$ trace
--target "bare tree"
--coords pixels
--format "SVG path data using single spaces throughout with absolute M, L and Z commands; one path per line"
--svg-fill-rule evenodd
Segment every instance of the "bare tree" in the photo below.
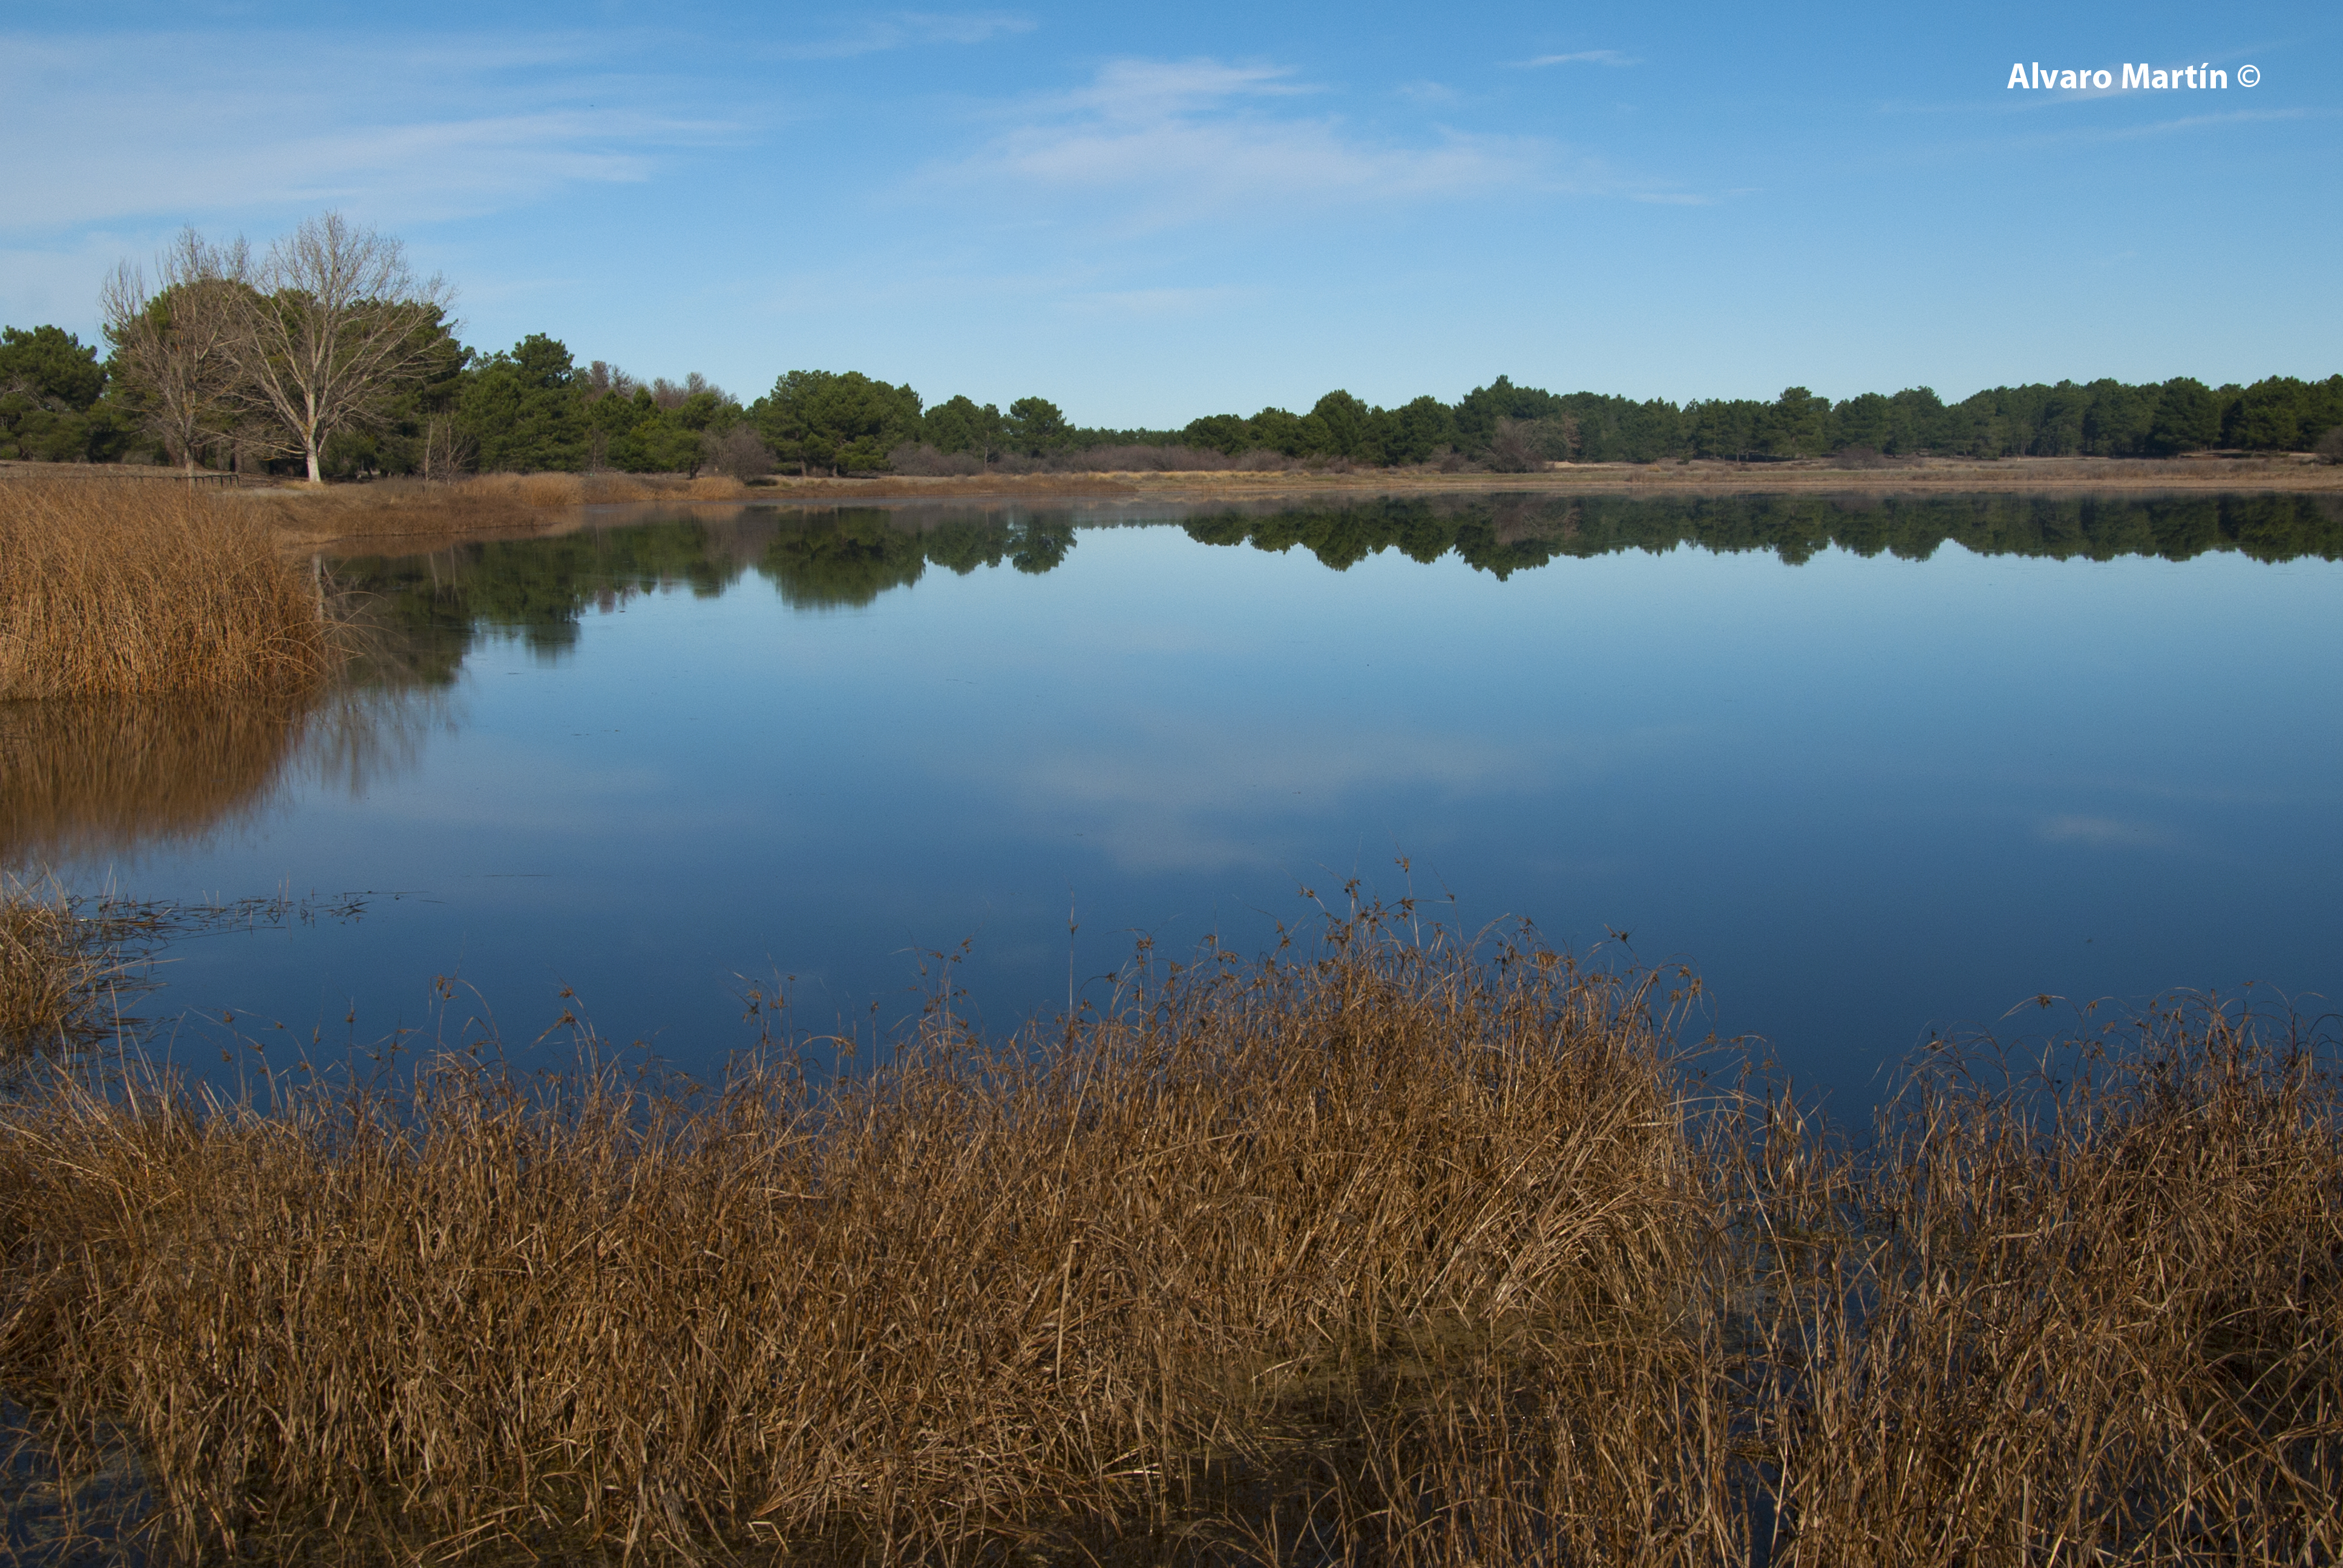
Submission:
M 423 378 L 442 356 L 443 316 L 453 294 L 439 276 L 418 281 L 406 264 L 401 243 L 330 212 L 304 222 L 242 277 L 252 287 L 227 295 L 240 306 L 230 347 L 246 395 L 281 427 L 280 449 L 303 455 L 311 482 L 322 480 L 321 454 L 327 439 L 338 430 L 374 427 L 398 390 Z
M 470 468 L 477 445 L 459 427 L 452 414 L 433 414 L 427 421 L 422 453 L 422 475 L 427 487 L 435 481 L 447 482 Z
M 105 333 L 114 347 L 117 370 L 142 426 L 193 474 L 200 449 L 236 427 L 237 365 L 231 347 L 238 318 L 236 279 L 248 268 L 242 242 L 216 248 L 188 227 L 156 259 L 156 292 L 149 294 L 144 270 L 127 260 L 120 264 L 100 290 Z

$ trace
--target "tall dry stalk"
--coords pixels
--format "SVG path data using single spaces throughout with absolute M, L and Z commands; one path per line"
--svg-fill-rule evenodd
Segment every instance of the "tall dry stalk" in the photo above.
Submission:
M 287 690 L 317 683 L 328 667 L 329 638 L 321 598 L 278 554 L 267 528 L 235 502 L 167 482 L 18 479 L 0 485 L 0 700 L 189 692 Z
M 2057 1079 L 1976 1074 L 1960 1060 L 1926 1063 L 1867 1151 L 1847 1152 L 1778 1121 L 1773 1168 L 1760 1184 L 1770 1249 L 1763 1412 L 1780 1479 L 1781 1563 L 2334 1563 L 2343 1553 L 2343 1105 L 2313 1046 L 2282 1028 L 2273 1041 L 2237 1013 L 2190 1003 L 2052 1058 Z
M 178 1549 L 440 1561 L 577 1553 L 683 1560 L 781 1552 L 867 1561 L 964 1560 L 1017 1552 L 1243 1556 L 1275 1540 L 1342 1539 L 1393 1562 L 1450 1562 L 1531 1552 L 1652 1563 L 1704 1563 L 1728 1547 L 1722 1348 L 1714 1327 L 1715 1208 L 1669 1086 L 1644 986 L 1523 950 L 1492 966 L 1363 926 L 1341 928 L 1318 960 L 1242 965 L 1217 954 L 1046 1039 L 986 1048 L 942 1016 L 886 1067 L 830 1091 L 774 1063 L 744 1067 L 700 1106 L 634 1091 L 611 1071 L 532 1084 L 459 1055 L 427 1064 L 407 1098 L 292 1089 L 269 1110 L 219 1105 L 149 1079 L 129 1092 L 67 1091 L 0 1118 L 0 1232 L 11 1257 L 0 1372 L 63 1443 L 123 1423 L 163 1503 L 153 1529 Z
M 60 890 L 0 875 L 0 1069 L 12 1068 L 37 1056 L 68 1056 L 107 1032 L 107 984 L 121 974 L 119 960 L 97 925 L 79 920 L 75 906 Z
M 96 1475 L 136 1452 L 151 1546 L 219 1560 L 1358 1563 L 2333 1563 L 2343 1381 L 2343 1170 L 2333 1084 L 2218 1010 L 2172 1016 L 2055 1092 L 1926 1074 L 1886 1139 L 1857 1151 L 1763 1096 L 1709 1096 L 1671 1052 L 1664 979 L 1588 970 L 1528 941 L 1468 952 L 1365 913 L 1306 953 L 1135 966 L 1111 1005 L 1007 1043 L 975 1040 L 942 1008 L 876 1070 L 829 1082 L 762 1055 L 704 1094 L 602 1068 L 534 1079 L 470 1051 L 437 1056 L 395 1090 L 276 1077 L 266 1101 L 225 1104 L 150 1071 L 73 1082 L 0 1109 L 0 1369 L 61 1476 Z

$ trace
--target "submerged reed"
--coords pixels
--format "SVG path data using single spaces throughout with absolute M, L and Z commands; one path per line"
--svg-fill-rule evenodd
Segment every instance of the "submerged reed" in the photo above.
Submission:
M 317 684 L 329 666 L 329 636 L 320 597 L 279 554 L 269 530 L 228 496 L 162 481 L 15 478 L 0 483 L 0 700 L 298 689 Z
M 462 1051 L 422 1062 L 398 1091 L 279 1078 L 267 1103 L 223 1104 L 156 1073 L 70 1082 L 0 1110 L 0 1377 L 65 1474 L 138 1455 L 150 1547 L 191 1559 L 1673 1563 L 1779 1563 L 2334 1562 L 2343 1330 L 2343 1168 L 2332 1084 L 2216 1010 L 2171 1016 L 2063 1089 L 1977 1089 L 1949 1071 L 1923 1076 L 1892 1136 L 1860 1152 L 1816 1133 L 1777 1099 L 1708 1091 L 1668 1043 L 1680 979 L 1585 967 L 1528 940 L 1473 950 L 1411 935 L 1373 912 L 1333 924 L 1315 953 L 1134 968 L 1112 1005 L 1011 1042 L 986 1043 L 940 1010 L 880 1067 L 828 1082 L 763 1055 L 702 1094 L 598 1068 L 534 1079 Z
M 74 903 L 61 893 L 0 874 L 0 1072 L 33 1059 L 66 1056 L 108 1033 L 108 983 L 123 972 L 114 950 L 98 929 L 79 918 Z

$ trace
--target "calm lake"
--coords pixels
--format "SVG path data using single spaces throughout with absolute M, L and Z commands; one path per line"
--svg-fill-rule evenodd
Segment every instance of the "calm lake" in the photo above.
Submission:
M 2343 507 L 2313 498 L 1631 500 L 1488 495 L 1285 510 L 1122 503 L 600 511 L 564 536 L 325 563 L 359 607 L 370 650 L 350 689 L 312 711 L 256 713 L 176 706 L 8 711 L 0 857 L 140 900 L 314 898 L 310 917 L 179 941 L 146 1010 L 171 1016 L 165 1048 L 215 1065 L 230 1034 L 341 1044 L 492 1015 L 516 1047 L 572 1010 L 695 1071 L 750 1041 L 740 992 L 786 975 L 799 1027 L 884 1026 L 917 1008 L 922 951 L 960 950 L 967 1006 L 997 1030 L 1091 995 L 1144 934 L 1177 957 L 1210 935 L 1252 951 L 1357 878 L 1368 895 L 1438 900 L 1426 917 L 1467 929 L 1526 917 L 1553 942 L 1692 964 L 1710 991 L 1703 1030 L 1765 1036 L 1783 1060 L 1850 1108 L 1931 1030 L 2042 1029 L 2036 994 L 2138 1002 L 2180 988 L 2268 990 L 2316 1015 L 2343 983 Z

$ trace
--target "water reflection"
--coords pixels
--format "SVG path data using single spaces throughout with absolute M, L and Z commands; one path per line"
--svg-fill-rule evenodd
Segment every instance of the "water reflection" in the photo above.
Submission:
M 222 701 L 158 699 L 0 703 L 0 867 L 23 868 L 136 856 L 151 849 L 203 842 L 260 818 L 297 781 L 311 780 L 355 798 L 413 767 L 431 732 L 454 727 L 459 715 L 446 695 L 351 684 L 317 698 Z
M 938 567 L 960 575 L 1002 567 L 1038 575 L 1063 565 L 1081 529 L 1150 521 L 1179 522 L 1197 543 L 1283 553 L 1298 547 L 1337 571 L 1388 550 L 1428 565 L 1450 555 L 1494 577 L 1620 552 L 1694 548 L 1720 553 L 1765 552 L 1796 566 L 1834 547 L 1859 555 L 1926 559 L 1949 542 L 1977 555 L 2107 560 L 2128 555 L 2176 560 L 2228 551 L 2263 561 L 2343 558 L 2343 498 L 2295 495 L 2110 498 L 1584 497 L 1504 495 L 1364 499 L 1309 508 L 1272 502 L 1214 508 L 1160 508 L 1141 518 L 1107 509 L 916 506 L 790 509 L 745 507 L 733 515 L 651 516 L 552 538 L 487 541 L 404 558 L 354 557 L 336 564 L 340 581 L 372 602 L 382 637 L 359 675 L 378 684 L 443 685 L 452 681 L 477 638 L 516 640 L 542 659 L 557 659 L 575 646 L 582 615 L 617 608 L 636 594 L 680 588 L 700 597 L 720 596 L 751 573 L 769 581 L 789 608 L 808 613 L 860 609 Z
M 1150 502 L 603 512 L 578 532 L 329 563 L 360 638 L 343 687 L 309 709 L 133 705 L 0 711 L 0 851 L 104 880 L 136 849 L 137 897 L 376 890 L 366 926 L 189 951 L 172 973 L 176 995 L 295 1023 L 402 1023 L 419 977 L 459 971 L 518 1020 L 575 983 L 601 1027 L 710 1052 L 737 1039 L 736 977 L 779 970 L 819 1022 L 898 1005 L 909 952 L 979 936 L 977 1005 L 1002 1022 L 1066 995 L 1141 929 L 1174 946 L 1212 930 L 1246 946 L 1293 896 L 1413 857 L 1421 890 L 1454 890 L 1478 918 L 1528 912 L 1566 943 L 1632 929 L 1640 950 L 1694 958 L 1736 1010 L 1727 1020 L 1850 1061 L 2042 991 L 2085 997 L 2263 977 L 2301 988 L 2331 983 L 2338 729 L 2331 567 L 2268 570 L 2254 562 L 2343 558 L 2343 509 L 2324 498 L 1675 498 L 1509 495 L 1194 508 Z M 2172 745 L 2175 714 L 2211 714 L 2260 747 L 2242 773 L 2227 749 Z

